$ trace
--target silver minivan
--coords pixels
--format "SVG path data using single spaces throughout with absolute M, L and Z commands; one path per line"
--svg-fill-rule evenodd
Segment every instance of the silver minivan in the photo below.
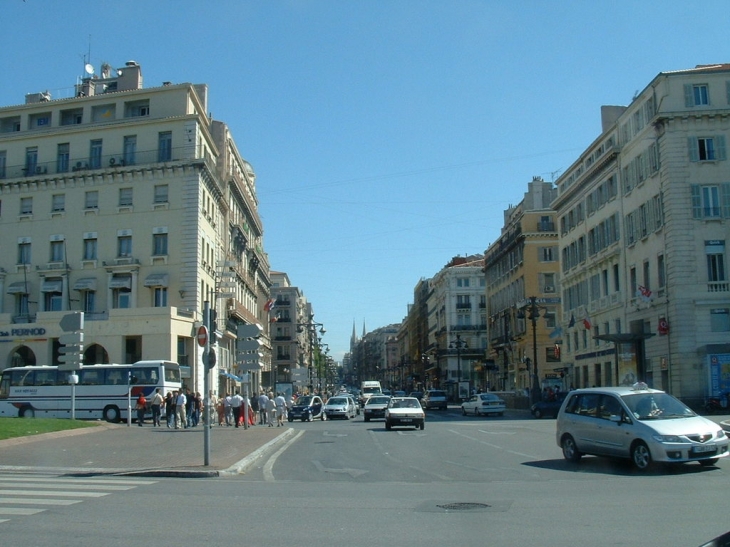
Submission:
M 728 456 L 728 438 L 720 425 L 695 413 L 681 401 L 662 391 L 651 389 L 643 382 L 630 387 L 612 387 L 579 389 L 569 393 L 558 412 L 556 438 L 566 460 L 577 463 L 584 454 L 624 458 L 629 458 L 638 469 L 645 470 L 654 462 L 681 463 L 696 461 L 705 466 L 715 464 L 719 458 Z

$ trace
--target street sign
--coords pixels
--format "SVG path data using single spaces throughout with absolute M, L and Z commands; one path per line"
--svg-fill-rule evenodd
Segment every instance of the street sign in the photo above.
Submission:
M 63 316 L 59 323 L 61 329 L 65 332 L 69 332 L 82 330 L 84 327 L 84 312 L 75 312 Z
M 208 330 L 206 326 L 203 325 L 198 328 L 197 333 L 197 339 L 199 347 L 205 347 L 208 341 Z
M 59 353 L 58 360 L 60 364 L 57 370 L 66 371 L 74 371 L 80 369 L 83 361 L 84 321 L 84 312 L 73 312 L 62 317 L 59 323 L 60 328 L 65 332 L 58 339 L 60 345 L 58 351 Z
M 70 333 L 64 334 L 59 337 L 59 343 L 65 346 L 78 345 L 83 344 L 84 338 L 84 332 L 74 332 Z

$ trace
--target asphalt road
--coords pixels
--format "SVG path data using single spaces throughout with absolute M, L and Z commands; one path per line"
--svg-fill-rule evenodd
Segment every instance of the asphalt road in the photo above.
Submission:
M 92 476 L 31 476 L 35 481 L 23 482 L 26 475 L 15 474 L 11 485 L 0 475 L 0 528 L 2 545 L 31 544 L 35 547 L 101 545 L 108 547 L 135 544 L 177 545 L 181 542 L 211 545 L 423 546 L 468 545 L 512 546 L 543 545 L 697 547 L 730 529 L 727 507 L 730 484 L 730 460 L 721 460 L 716 467 L 703 468 L 697 464 L 635 472 L 628 464 L 586 456 L 577 466 L 564 461 L 554 439 L 555 420 L 533 420 L 516 413 L 501 418 L 463 417 L 455 410 L 429 412 L 425 430 L 385 430 L 382 422 L 336 421 L 291 424 L 292 433 L 240 476 L 196 479 Z M 69 499 L 75 492 L 104 493 L 71 505 L 41 506 L 41 513 L 3 515 L 3 508 L 39 509 L 17 503 L 18 498 Z

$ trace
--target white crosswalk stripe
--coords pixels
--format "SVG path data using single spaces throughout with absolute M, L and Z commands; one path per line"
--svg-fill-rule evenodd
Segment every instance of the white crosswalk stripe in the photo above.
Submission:
M 138 480 L 123 478 L 87 477 L 89 478 L 67 477 L 55 475 L 31 476 L 0 474 L 0 524 L 13 520 L 9 517 L 17 518 L 35 515 L 55 506 L 69 506 L 93 499 L 98 499 L 116 492 L 125 491 L 141 486 L 151 485 L 157 482 L 143 479 Z

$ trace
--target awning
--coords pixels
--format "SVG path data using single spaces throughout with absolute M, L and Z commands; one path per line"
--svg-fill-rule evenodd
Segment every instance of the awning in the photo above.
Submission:
M 165 273 L 158 273 L 154 274 L 151 274 L 146 277 L 144 284 L 145 287 L 168 287 L 169 276 Z
M 97 287 L 97 282 L 96 278 L 81 278 L 76 281 L 73 286 L 73 289 L 79 291 L 96 291 Z
M 14 282 L 9 285 L 7 289 L 7 294 L 29 294 L 31 289 L 30 283 L 23 281 Z
M 63 285 L 62 280 L 47 280 L 47 279 L 42 282 L 41 287 L 41 292 L 48 293 L 62 293 Z
M 656 335 L 653 333 L 616 333 L 614 334 L 606 334 L 593 336 L 594 339 L 617 343 L 629 343 L 647 339 Z
M 224 376 L 237 382 L 242 382 L 242 379 L 239 377 L 229 373 L 225 371 L 220 370 L 218 375 Z
M 122 288 L 131 289 L 131 276 L 122 276 L 114 275 L 110 281 L 109 287 L 113 289 L 120 289 Z

